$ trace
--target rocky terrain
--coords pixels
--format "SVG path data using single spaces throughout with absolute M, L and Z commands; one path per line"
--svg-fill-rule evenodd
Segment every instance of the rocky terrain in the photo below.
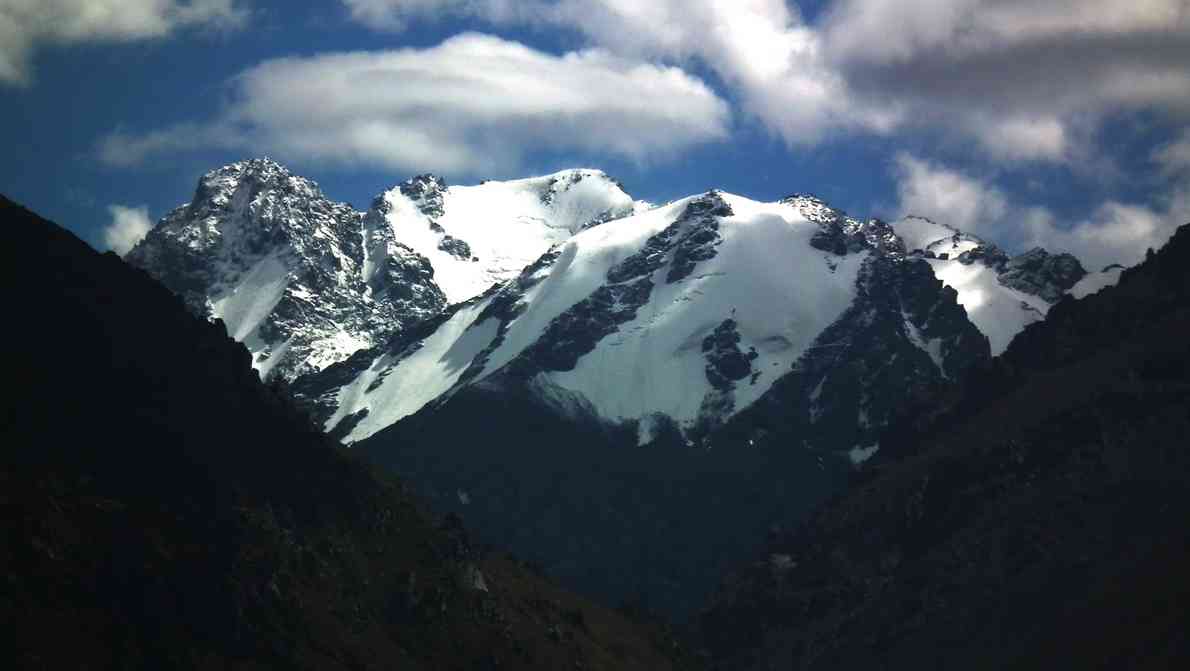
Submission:
M 433 269 L 427 260 L 396 241 L 389 227 L 342 204 L 328 201 L 316 184 L 265 158 L 232 164 L 202 176 L 192 201 L 168 214 L 125 256 L 128 262 L 143 269 L 182 298 L 197 316 L 221 319 L 234 339 L 244 343 L 253 356 L 253 364 L 261 373 L 291 379 L 343 359 L 360 349 L 380 344 L 409 325 L 440 312 L 447 300 L 433 279 Z

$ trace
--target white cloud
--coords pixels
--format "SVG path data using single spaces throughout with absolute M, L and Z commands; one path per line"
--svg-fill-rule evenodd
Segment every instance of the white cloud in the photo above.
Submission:
M 102 162 L 112 166 L 123 167 L 138 166 L 152 156 L 202 148 L 209 149 L 213 148 L 232 149 L 243 147 L 245 143 L 238 129 L 223 122 L 208 124 L 187 122 L 164 129 L 140 134 L 117 130 L 100 139 L 97 149 L 97 155 Z
M 147 206 L 131 207 L 119 205 L 109 205 L 108 210 L 112 219 L 110 224 L 102 230 L 103 242 L 107 247 L 121 256 L 125 254 L 149 232 L 153 225 L 148 215 Z
M 1060 226 L 1048 212 L 1038 209 L 1038 215 L 1023 222 L 1031 244 L 1054 250 L 1068 251 L 1080 258 L 1089 269 L 1098 270 L 1111 263 L 1133 265 L 1143 260 L 1147 248 L 1160 249 L 1180 225 L 1190 223 L 1190 189 L 1182 185 L 1161 198 L 1155 207 L 1109 201 L 1098 206 L 1089 217 L 1070 226 Z
M 997 189 L 985 182 L 923 160 L 906 153 L 900 153 L 895 157 L 894 170 L 897 184 L 899 216 L 915 215 L 926 217 L 938 222 L 949 224 L 967 232 L 994 237 L 995 229 L 1004 219 L 1009 210 L 1007 198 Z
M 861 128 L 882 133 L 894 127 L 901 116 L 896 104 L 863 107 L 852 104 L 846 81 L 827 66 L 822 39 L 782 0 L 650 0 L 553 0 L 344 0 L 357 20 L 380 30 L 402 30 L 412 21 L 450 14 L 469 16 L 496 24 L 525 24 L 575 30 L 596 46 L 625 56 L 681 64 L 695 59 L 709 67 L 740 96 L 743 110 L 791 144 L 813 143 L 836 130 Z
M 431 170 L 453 174 L 505 172 L 518 168 L 525 152 L 535 150 L 619 156 L 641 161 L 663 158 L 694 145 L 727 137 L 730 116 L 729 107 L 699 80 L 674 67 L 646 64 L 593 49 L 553 56 L 513 42 L 477 34 L 463 34 L 429 49 L 339 53 L 266 61 L 238 75 L 232 82 L 232 102 L 219 118 L 138 135 L 118 131 L 100 143 L 100 158 L 113 165 L 129 165 L 158 153 L 210 146 L 239 147 L 284 157 L 378 166 L 402 170 Z
M 1119 111 L 1157 109 L 1183 119 L 1190 115 L 1190 9 L 1184 0 L 835 0 L 816 24 L 809 24 L 783 0 L 368 0 L 344 0 L 356 19 L 377 29 L 402 30 L 413 20 L 457 14 L 499 25 L 535 25 L 574 30 L 594 44 L 617 53 L 672 62 L 696 60 L 713 70 L 737 95 L 743 110 L 792 144 L 814 143 L 839 132 L 888 133 L 901 128 L 940 133 L 956 146 L 975 141 L 987 157 L 997 160 L 1091 163 L 1095 133 L 1104 118 Z
M 123 42 L 165 37 L 179 29 L 195 27 L 205 27 L 221 29 L 239 27 L 247 20 L 247 11 L 230 0 L 191 0 L 187 3 L 176 0 L 0 0 L 0 84 L 19 85 L 28 84 L 30 76 L 30 61 L 35 50 L 44 45 L 61 45 L 92 42 Z
M 949 224 L 1016 250 L 1040 246 L 1052 252 L 1071 252 L 1090 269 L 1099 269 L 1111 263 L 1134 264 L 1142 260 L 1147 248 L 1161 248 L 1179 225 L 1190 222 L 1190 184 L 1175 185 L 1151 207 L 1109 200 L 1097 206 L 1086 219 L 1063 223 L 1046 207 L 1015 202 L 989 180 L 977 178 L 907 154 L 899 154 L 894 169 L 899 199 L 898 214 L 926 216 L 936 221 Z

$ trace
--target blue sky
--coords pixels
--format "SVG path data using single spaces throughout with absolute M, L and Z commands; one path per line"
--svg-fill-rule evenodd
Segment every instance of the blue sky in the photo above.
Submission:
M 1134 260 L 1190 218 L 1190 10 L 1183 0 L 830 0 L 802 5 L 777 0 L 0 0 L 0 138 L 9 159 L 0 165 L 0 190 L 102 247 L 124 239 L 190 197 L 199 174 L 232 161 L 265 153 L 319 182 L 329 196 L 365 208 L 376 193 L 421 171 L 462 183 L 597 166 L 620 178 L 635 197 L 662 201 L 717 187 L 762 200 L 811 191 L 855 215 L 893 217 L 920 213 L 976 232 L 1013 248 L 1039 244 L 1075 252 L 1092 264 Z M 104 233 L 120 222 L 125 238 L 107 238 Z

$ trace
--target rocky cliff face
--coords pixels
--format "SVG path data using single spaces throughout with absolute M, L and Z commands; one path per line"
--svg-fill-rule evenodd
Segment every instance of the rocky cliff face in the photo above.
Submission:
M 288 379 L 325 368 L 360 349 L 378 345 L 411 324 L 439 312 L 445 304 L 445 297 L 434 281 L 430 262 L 396 241 L 389 227 L 376 217 L 365 217 L 347 205 L 328 201 L 313 182 L 293 175 L 272 160 L 260 159 L 230 165 L 202 176 L 192 202 L 169 213 L 125 259 L 144 269 L 185 300 L 196 314 L 222 320 L 232 336 L 252 352 L 254 365 L 264 376 L 275 375 Z

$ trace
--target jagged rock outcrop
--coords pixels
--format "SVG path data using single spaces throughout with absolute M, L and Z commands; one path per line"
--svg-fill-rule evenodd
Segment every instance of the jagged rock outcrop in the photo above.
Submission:
M 202 176 L 192 202 L 169 213 L 126 256 L 126 261 L 144 269 L 185 300 L 197 315 L 222 320 L 234 338 L 246 344 L 262 376 L 276 375 L 286 379 L 325 368 L 360 349 L 381 344 L 407 326 L 442 310 L 446 298 L 433 280 L 434 271 L 427 260 L 396 242 L 389 227 L 376 214 L 362 215 L 347 205 L 328 201 L 315 183 L 295 175 L 271 160 L 261 159 L 232 164 Z

